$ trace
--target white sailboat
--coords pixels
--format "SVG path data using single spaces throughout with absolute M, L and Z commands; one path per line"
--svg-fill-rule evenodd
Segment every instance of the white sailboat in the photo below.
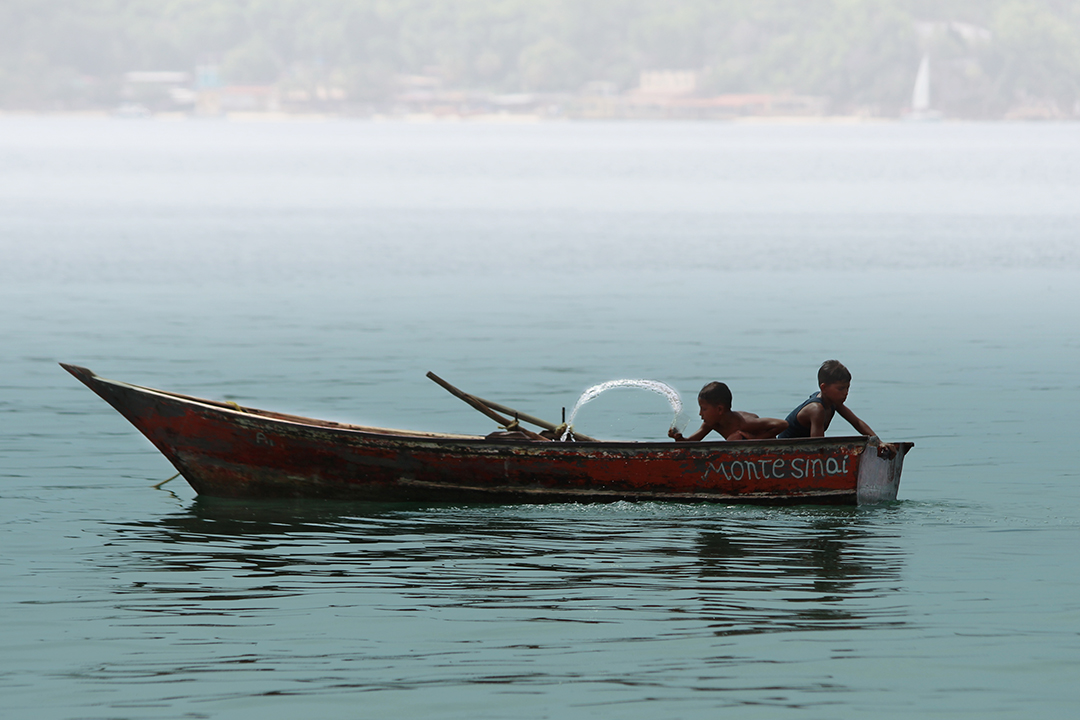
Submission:
M 904 116 L 904 120 L 919 121 L 941 120 L 941 113 L 931 109 L 930 100 L 930 64 L 928 54 L 924 54 L 919 66 L 913 91 L 911 112 Z

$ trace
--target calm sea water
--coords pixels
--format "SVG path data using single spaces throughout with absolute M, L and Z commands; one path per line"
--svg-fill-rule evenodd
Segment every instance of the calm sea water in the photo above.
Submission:
M 0 117 L 0 694 L 4 718 L 847 718 L 885 717 L 1074 718 L 1080 703 L 1080 480 L 1075 439 L 1080 392 L 1080 125 L 1024 125 L 450 124 L 164 122 Z M 849 405 L 887 440 L 914 440 L 896 504 L 859 508 L 759 508 L 657 504 L 517 506 L 426 506 L 217 501 L 194 496 L 169 464 L 118 415 L 55 365 L 72 361 L 115 379 L 330 419 L 430 430 L 488 432 L 491 424 L 423 377 L 428 369 L 475 393 L 554 420 L 591 384 L 624 377 L 664 380 L 690 401 L 708 380 L 729 382 L 738 408 L 780 417 L 814 389 L 816 366 L 836 356 L 855 374 Z M 593 436 L 633 439 L 663 437 L 672 416 L 664 397 L 638 390 L 611 391 L 583 408 L 577 426 Z

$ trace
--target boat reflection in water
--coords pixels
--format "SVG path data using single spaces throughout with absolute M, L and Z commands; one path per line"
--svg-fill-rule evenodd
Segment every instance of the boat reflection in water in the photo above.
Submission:
M 353 608 L 384 623 L 431 621 L 430 613 L 466 609 L 484 614 L 458 619 L 511 624 L 540 620 L 582 623 L 646 623 L 635 631 L 668 637 L 707 632 L 717 635 L 879 627 L 904 623 L 889 599 L 900 578 L 904 558 L 892 542 L 887 519 L 897 508 L 758 508 L 622 502 L 611 505 L 453 506 L 302 501 L 243 501 L 198 497 L 186 511 L 155 520 L 114 526 L 112 571 L 152 572 L 154 580 L 121 592 L 121 602 L 181 615 L 211 612 L 246 624 L 253 602 L 274 616 L 296 596 L 314 595 L 309 608 Z
M 901 578 L 902 556 L 877 526 L 863 527 L 858 513 L 852 511 L 849 517 L 838 517 L 845 513 L 834 511 L 820 518 L 802 517 L 799 522 L 779 527 L 761 522 L 745 524 L 724 531 L 702 532 L 697 541 L 701 578 L 708 590 L 701 595 L 705 616 L 716 633 L 722 635 L 768 632 L 852 629 L 906 624 L 906 620 L 896 616 L 894 589 Z

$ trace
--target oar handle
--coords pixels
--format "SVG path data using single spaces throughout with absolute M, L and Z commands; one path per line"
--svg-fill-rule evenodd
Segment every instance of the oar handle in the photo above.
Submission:
M 426 376 L 451 393 L 503 427 L 510 427 L 515 422 L 498 414 L 477 398 L 455 387 L 433 373 L 429 371 Z M 521 432 L 533 439 L 548 441 L 548 439 L 527 429 L 518 427 Z

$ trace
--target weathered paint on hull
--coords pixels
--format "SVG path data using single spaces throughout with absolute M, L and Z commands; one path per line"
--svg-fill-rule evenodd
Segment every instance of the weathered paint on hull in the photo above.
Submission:
M 903 458 L 912 443 L 879 446 L 876 439 L 861 437 L 741 442 L 645 442 L 549 443 L 525 441 L 492 441 L 481 437 L 441 435 L 359 427 L 272 413 L 105 380 L 83 367 L 62 366 L 113 406 L 140 430 L 170 461 L 200 495 L 241 498 L 272 497 L 334 498 L 377 501 L 540 502 L 643 500 L 773 504 L 819 503 L 842 504 L 878 502 L 896 499 Z

